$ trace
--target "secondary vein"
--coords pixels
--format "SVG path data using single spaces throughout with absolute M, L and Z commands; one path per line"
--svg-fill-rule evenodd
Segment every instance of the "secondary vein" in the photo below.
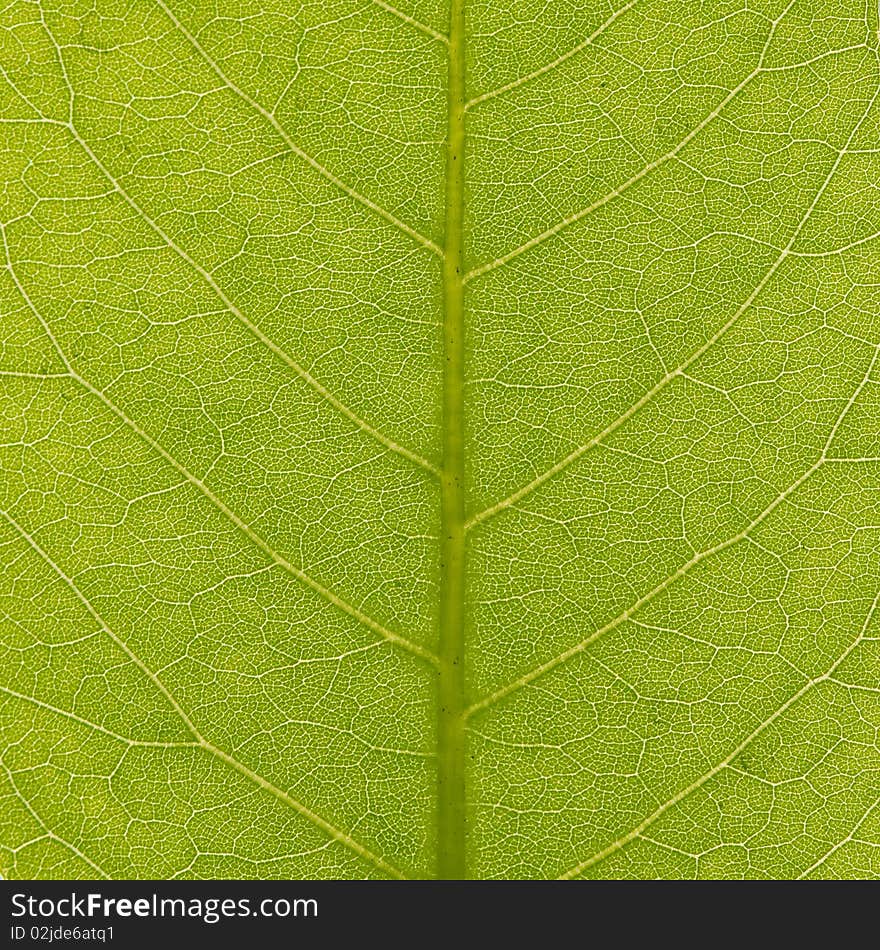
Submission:
M 473 704 L 464 712 L 467 718 L 492 706 L 583 652 L 600 638 L 618 628 L 672 585 L 686 576 L 697 566 L 745 539 L 781 505 L 829 461 L 829 453 L 840 427 L 870 379 L 880 356 L 880 346 L 876 346 L 863 376 L 832 426 L 820 455 L 795 481 L 782 491 L 747 525 L 734 535 L 698 553 L 610 621 L 571 647 Z
M 737 745 L 725 758 L 662 804 L 636 827 L 601 850 L 564 872 L 559 879 L 573 879 L 639 837 L 669 810 L 684 800 L 725 769 L 747 748 L 795 704 L 818 685 L 828 681 L 835 671 L 860 644 L 864 640 L 880 600 L 879 592 L 872 603 L 867 616 L 856 638 L 823 674 L 811 679 L 784 703 L 775 710 L 756 728 Z
M 734 313 L 717 331 L 695 350 L 676 368 L 668 372 L 623 413 L 592 438 L 576 448 L 532 480 L 498 502 L 471 517 L 464 526 L 468 530 L 486 521 L 520 501 L 600 444 L 627 422 L 675 380 L 681 377 L 729 332 L 752 306 L 789 256 L 806 256 L 801 253 L 795 254 L 794 248 L 797 241 L 835 175 L 843 159 L 849 152 L 849 147 L 880 94 L 879 88 L 874 93 L 865 112 L 842 147 L 836 151 L 835 159 L 825 179 L 784 247 L 747 297 Z
M 755 69 L 736 86 L 685 136 L 671 149 L 659 157 L 649 162 L 627 180 L 586 207 L 563 218 L 547 229 L 510 251 L 469 271 L 464 278 L 465 283 L 503 266 L 596 211 L 628 190 L 649 174 L 675 157 L 704 129 L 717 118 L 732 100 L 764 71 L 764 63 L 779 24 L 794 4 L 795 0 L 790 0 L 772 24 Z
M 618 18 L 627 12 L 642 0 L 630 0 L 625 5 L 617 10 L 597 28 L 592 34 L 575 46 L 545 65 L 502 86 L 482 94 L 467 102 L 465 109 L 469 110 L 486 101 L 494 98 L 519 87 L 554 70 L 595 42 Z
M 215 744 L 206 739 L 185 710 L 159 677 L 123 639 L 115 633 L 77 584 L 53 559 L 34 537 L 7 512 L 0 508 L 0 515 L 65 584 L 110 639 L 150 681 L 166 700 L 195 740 L 195 745 L 233 769 L 295 811 L 329 836 L 392 877 L 403 878 L 402 872 L 343 831 L 279 788 Z
M 200 478 L 193 473 L 102 391 L 77 372 L 59 343 L 46 320 L 34 304 L 14 269 L 4 227 L 0 223 L 0 239 L 6 258 L 5 267 L 22 298 L 44 330 L 53 348 L 73 381 L 97 399 L 127 427 L 148 445 L 194 487 L 240 531 L 269 558 L 283 570 L 313 590 L 333 605 L 379 636 L 418 657 L 433 666 L 437 666 L 437 657 L 429 650 L 386 627 L 329 589 L 283 556 L 232 509 Z
M 448 37 L 427 24 L 414 18 L 388 3 L 383 0 L 371 0 L 374 4 L 411 26 L 415 29 L 448 46 Z
M 437 244 L 407 224 L 392 213 L 356 190 L 340 179 L 294 142 L 272 112 L 266 109 L 232 81 L 202 46 L 197 39 L 175 15 L 162 0 L 157 0 L 157 4 L 207 65 L 228 88 L 232 92 L 269 122 L 291 151 L 308 164 L 323 177 L 332 183 L 354 200 L 371 210 L 431 252 L 439 256 L 443 253 Z
M 66 128 L 112 188 L 131 209 L 175 254 L 196 271 L 225 307 L 256 339 L 285 364 L 320 396 L 356 426 L 381 443 L 388 449 L 436 476 L 440 473 L 431 462 L 416 452 L 398 443 L 373 426 L 336 396 L 285 350 L 264 333 L 262 329 L 246 316 L 216 281 L 212 273 L 202 266 L 153 219 L 128 192 L 104 164 L 75 126 L 73 116 L 74 91 L 68 76 L 61 49 L 47 25 L 43 22 L 44 31 L 53 47 L 69 93 L 69 113 L 67 121 L 54 123 Z M 332 176 L 292 142 L 282 128 L 278 130 L 288 149 L 306 160 L 327 177 L 349 194 L 350 189 Z M 277 125 L 276 119 L 231 84 L 189 34 L 185 34 L 208 63 L 229 87 Z M 21 98 L 40 115 L 39 110 L 6 77 Z M 160 1 L 160 5 L 174 22 L 173 15 Z M 375 210 L 387 217 L 380 208 Z M 178 23 L 178 27 L 185 33 L 184 28 Z M 439 251 L 434 244 L 432 250 Z

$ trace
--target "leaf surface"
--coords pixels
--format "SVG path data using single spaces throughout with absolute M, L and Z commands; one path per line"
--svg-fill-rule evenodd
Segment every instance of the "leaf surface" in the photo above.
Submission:
M 873 0 L 555 2 L 466 0 L 271 2 L 12 0 L 0 19 L 0 342 L 1 873 L 10 877 L 860 877 L 880 875 L 880 193 L 880 24 Z

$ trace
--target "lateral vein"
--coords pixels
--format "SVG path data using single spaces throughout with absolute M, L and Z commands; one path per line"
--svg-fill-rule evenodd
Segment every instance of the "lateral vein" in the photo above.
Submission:
M 69 129 L 78 143 L 128 205 L 179 257 L 196 270 L 224 305 L 250 333 L 291 369 L 326 401 L 356 426 L 392 451 L 434 475 L 439 476 L 438 468 L 420 455 L 398 443 L 371 425 L 333 394 L 315 377 L 269 337 L 239 309 L 216 282 L 211 273 L 200 265 L 161 228 L 131 197 L 115 179 L 72 124 Z
M 748 311 L 786 259 L 794 254 L 793 247 L 835 175 L 843 158 L 848 152 L 848 148 L 872 108 L 880 92 L 880 86 L 871 99 L 866 111 L 856 124 L 843 147 L 839 150 L 829 172 L 799 222 L 786 245 L 779 254 L 754 289 L 727 322 L 677 367 L 663 376 L 658 382 L 623 413 L 590 440 L 575 449 L 544 472 L 505 498 L 471 517 L 466 524 L 466 531 L 486 521 L 519 501 L 563 471 L 627 422 L 674 380 L 682 375 L 737 324 L 744 313 Z
M 687 575 L 694 567 L 745 539 L 828 461 L 828 453 L 841 425 L 869 380 L 880 355 L 880 345 L 874 351 L 864 376 L 839 414 L 830 431 L 819 458 L 790 485 L 776 496 L 748 525 L 732 536 L 717 544 L 698 553 L 610 621 L 581 641 L 520 677 L 470 706 L 464 716 L 469 717 L 491 706 L 585 651 L 590 645 L 628 620 L 674 583 Z
M 110 880 L 110 875 L 105 872 L 103 868 L 71 842 L 54 832 L 47 824 L 19 789 L 15 781 L 13 773 L 2 759 L 0 759 L 0 766 L 6 774 L 7 779 L 15 795 L 29 813 L 44 831 L 44 837 L 59 844 L 68 850 L 98 873 L 104 879 Z
M 826 851 L 821 857 L 797 876 L 797 880 L 803 880 L 828 861 L 840 848 L 853 841 L 856 834 L 863 825 L 873 813 L 880 805 L 880 797 L 878 797 L 869 807 L 851 829 L 848 835 Z
M 388 3 L 383 0 L 371 0 L 372 3 L 423 33 L 440 42 L 448 46 L 449 42 L 448 36 L 436 30 L 432 27 L 414 18 Z
M 631 0 L 607 19 L 590 35 L 586 39 L 552 61 L 534 71 L 493 90 L 482 94 L 466 102 L 465 110 L 469 110 L 486 101 L 494 98 L 523 85 L 555 69 L 591 45 L 621 16 L 638 4 L 642 0 Z
M 0 684 L 0 692 L 4 693 L 21 701 L 29 703 L 54 714 L 67 718 L 81 725 L 88 727 L 130 747 L 181 748 L 194 748 L 200 744 L 195 740 L 191 742 L 169 742 L 136 740 L 118 733 L 90 720 L 86 719 L 71 711 L 62 709 L 32 696 L 27 695 Z
M 675 157 L 704 129 L 719 116 L 725 107 L 750 83 L 763 72 L 763 64 L 778 25 L 796 0 L 789 0 L 788 4 L 772 25 L 755 69 L 727 94 L 710 113 L 673 148 L 658 158 L 648 163 L 630 178 L 586 207 L 562 219 L 552 226 L 502 256 L 478 266 L 467 273 L 464 279 L 465 284 L 506 264 L 584 218 L 627 191 L 646 176 Z
M 157 4 L 207 65 L 232 92 L 267 120 L 289 148 L 323 177 L 334 184 L 350 197 L 377 214 L 437 256 L 442 257 L 442 250 L 437 244 L 408 225 L 389 211 L 382 207 L 341 180 L 295 143 L 273 113 L 266 109 L 228 78 L 220 67 L 201 45 L 198 40 L 172 12 L 163 0 L 156 0 Z
M 330 590 L 284 557 L 227 505 L 199 478 L 173 456 L 136 422 L 132 419 L 103 392 L 78 373 L 68 359 L 47 322 L 38 310 L 20 281 L 12 264 L 4 229 L 0 226 L 7 259 L 6 267 L 22 297 L 43 328 L 72 380 L 98 399 L 124 424 L 176 470 L 187 482 L 193 486 L 269 558 L 281 568 L 318 593 L 326 600 L 384 639 L 419 657 L 433 666 L 437 665 L 437 657 L 425 648 L 390 630 Z
M 405 876 L 400 871 L 328 821 L 205 738 L 189 716 L 161 680 L 131 648 L 128 644 L 113 631 L 76 583 L 51 557 L 41 545 L 5 510 L 0 509 L 0 515 L 43 560 L 67 586 L 97 623 L 101 629 L 150 681 L 166 699 L 194 738 L 197 746 L 231 767 L 307 819 L 331 837 L 390 875 L 401 879 Z
M 880 591 L 874 599 L 864 623 L 857 637 L 824 673 L 809 681 L 738 744 L 724 759 L 665 802 L 633 829 L 598 852 L 563 873 L 559 879 L 571 879 L 618 851 L 639 837 L 665 813 L 701 787 L 730 765 L 739 755 L 782 715 L 817 685 L 826 681 L 864 639 L 880 599 Z
M 254 322 L 249 319 L 223 290 L 209 271 L 201 265 L 164 230 L 128 193 L 98 157 L 76 127 L 73 120 L 73 89 L 68 78 L 60 47 L 44 21 L 44 29 L 54 48 L 70 94 L 70 113 L 67 122 L 53 122 L 65 127 L 114 190 L 135 213 L 171 250 L 196 271 L 232 315 L 259 341 L 325 400 L 356 426 L 390 450 L 438 477 L 439 469 L 419 454 L 401 445 L 374 427 L 332 393 L 302 365 L 264 333 Z M 285 142 L 292 152 L 298 151 L 293 143 Z M 19 93 L 24 101 L 35 108 L 26 97 Z

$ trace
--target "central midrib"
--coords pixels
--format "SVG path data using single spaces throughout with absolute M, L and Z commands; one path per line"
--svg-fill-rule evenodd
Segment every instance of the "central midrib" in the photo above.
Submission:
M 441 512 L 437 782 L 438 877 L 442 879 L 462 879 L 466 877 L 466 819 L 464 697 L 465 541 L 464 424 L 464 304 L 463 263 L 465 125 L 465 45 L 464 0 L 451 0 L 449 39 L 445 211 L 445 237 L 443 261 L 444 337 L 443 404 L 443 457 L 441 477 Z

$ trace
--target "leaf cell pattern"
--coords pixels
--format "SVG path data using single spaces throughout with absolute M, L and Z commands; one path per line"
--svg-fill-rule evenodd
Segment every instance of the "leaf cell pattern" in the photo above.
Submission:
M 10 0 L 0 15 L 0 416 L 0 706 L 0 873 L 15 878 L 592 877 L 880 877 L 880 14 L 876 0 L 593 0 L 589 2 L 386 0 Z

